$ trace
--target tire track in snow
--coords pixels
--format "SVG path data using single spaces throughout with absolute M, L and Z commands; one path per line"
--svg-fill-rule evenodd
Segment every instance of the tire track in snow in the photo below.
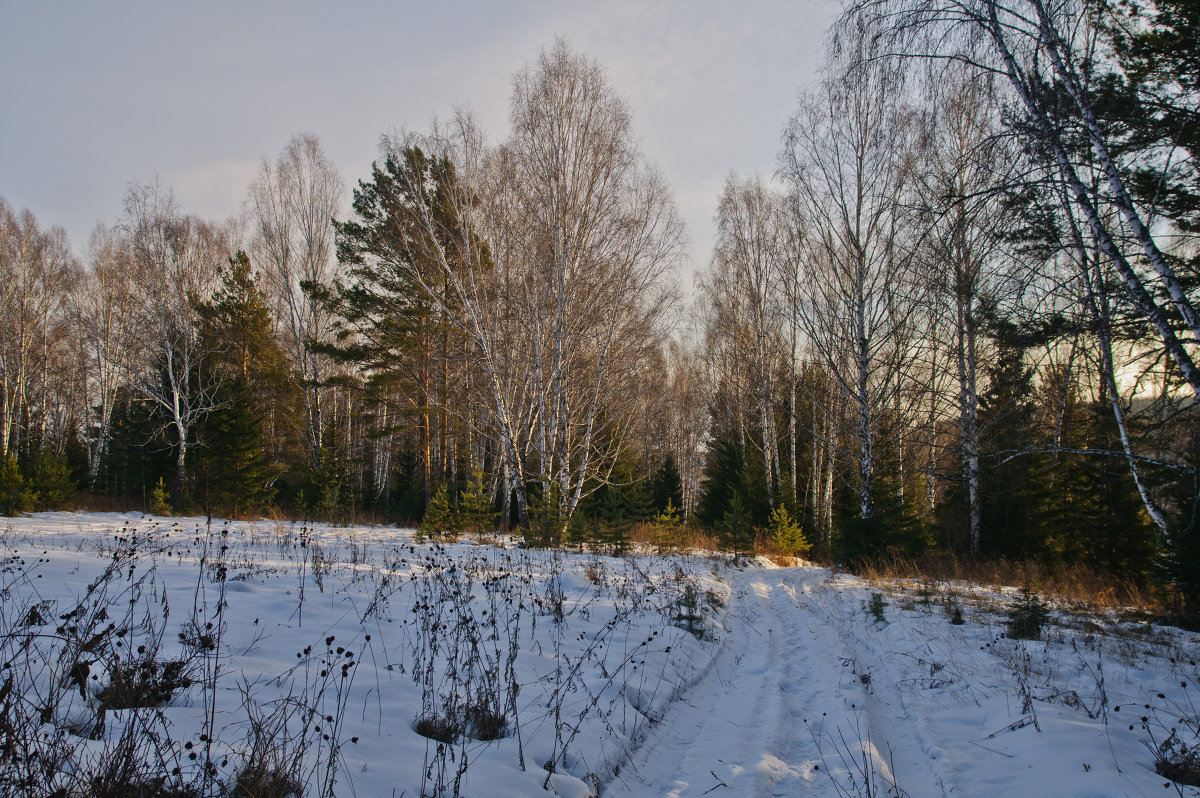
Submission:
M 860 737 L 869 739 L 884 753 L 877 766 L 887 772 L 887 744 L 891 744 L 899 786 L 912 796 L 944 795 L 944 781 L 915 727 L 918 721 L 900 702 L 898 691 L 890 701 L 874 692 L 896 676 L 886 665 L 887 655 L 845 621 L 836 619 L 810 592 L 827 577 L 824 570 L 754 568 L 733 575 L 726 621 L 727 635 L 709 671 L 653 727 L 621 772 L 601 793 L 605 796 L 667 796 L 677 798 L 710 794 L 746 796 L 842 795 L 826 768 L 844 768 L 846 758 L 856 755 Z M 850 662 L 871 664 L 875 689 L 847 666 Z
M 803 672 L 796 669 L 803 646 L 794 602 L 776 595 L 787 589 L 786 570 L 753 570 L 733 575 L 726 624 L 728 632 L 709 672 L 667 711 L 661 723 L 655 725 L 617 778 L 602 793 L 606 796 L 699 796 L 715 788 L 731 795 L 792 795 L 828 785 L 811 778 L 816 748 L 804 741 L 811 736 L 802 723 L 822 691 L 802 687 Z
M 874 637 L 867 630 L 870 623 L 854 607 L 838 618 L 825 604 L 848 604 L 846 598 L 832 593 L 824 604 L 813 593 L 832 589 L 821 585 L 825 572 L 795 570 L 798 588 L 792 595 L 797 617 L 804 620 L 812 640 L 808 667 L 838 675 L 841 704 L 825 718 L 826 761 L 831 765 L 844 763 L 842 757 L 858 756 L 856 767 L 861 765 L 861 744 L 868 743 L 873 747 L 876 791 L 871 794 L 894 795 L 892 783 L 912 798 L 948 794 L 947 784 L 954 784 L 941 765 L 941 751 L 929 743 L 921 714 L 907 706 L 900 688 L 901 676 L 892 664 L 897 652 L 892 651 L 882 636 Z

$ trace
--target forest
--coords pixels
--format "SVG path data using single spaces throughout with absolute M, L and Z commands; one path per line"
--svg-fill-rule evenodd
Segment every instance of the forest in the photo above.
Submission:
M 797 555 L 847 566 L 889 557 L 1035 562 L 1048 571 L 1081 567 L 1154 591 L 1169 612 L 1196 621 L 1200 607 L 1196 408 L 1200 335 L 1200 6 L 1191 2 L 855 0 L 831 31 L 825 68 L 782 127 L 775 175 L 728 175 L 717 201 L 717 239 L 692 291 L 682 289 L 678 269 L 689 245 L 671 189 L 639 145 L 632 112 L 601 64 L 557 40 L 512 77 L 507 139 L 491 142 L 467 110 L 427 129 L 384 133 L 377 158 L 349 186 L 313 134 L 299 133 L 261 164 L 238 214 L 222 220 L 198 218 L 160 181 L 130 182 L 120 217 L 98 225 L 80 256 L 62 230 L 0 199 L 0 514 L 78 507 L 171 513 L 417 524 L 427 536 L 511 529 L 535 547 L 566 545 L 620 551 L 632 541 Z

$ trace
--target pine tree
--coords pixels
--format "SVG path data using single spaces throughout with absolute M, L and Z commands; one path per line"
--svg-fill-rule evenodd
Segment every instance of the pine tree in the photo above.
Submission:
M 678 551 L 684 543 L 683 524 L 678 511 L 669 497 L 666 506 L 653 517 L 652 526 L 655 531 L 658 547 L 664 551 Z
M 791 518 L 786 508 L 781 504 L 772 512 L 767 529 L 767 535 L 773 547 L 783 556 L 797 557 L 807 553 L 811 547 L 804 535 L 800 524 Z
M 472 469 L 471 476 L 466 488 L 459 492 L 458 513 L 462 530 L 482 536 L 495 530 L 498 518 L 487 490 L 486 476 L 481 469 Z
M 407 198 L 420 192 L 409 182 L 412 174 L 430 175 L 440 197 L 455 192 L 457 176 L 451 163 L 431 159 L 415 146 L 373 165 L 371 180 L 360 182 L 353 195 L 354 220 L 336 223 L 339 260 L 349 268 L 346 280 L 332 287 L 310 286 L 311 295 L 331 310 L 337 320 L 337 343 L 324 350 L 344 362 L 355 364 L 366 379 L 361 387 L 376 401 L 388 403 L 396 415 L 415 421 L 422 489 L 425 501 L 447 474 L 435 472 L 449 461 L 448 430 L 455 418 L 447 410 L 452 386 L 451 366 L 462 338 L 447 316 L 438 313 L 425 286 L 442 288 L 439 298 L 446 307 L 455 307 L 451 291 L 440 274 L 441 266 L 429 261 L 429 235 Z M 436 204 L 442 230 L 459 231 L 461 227 L 449 201 Z M 485 262 L 490 262 L 486 245 L 476 242 Z
M 461 520 L 458 514 L 450 504 L 447 491 L 445 486 L 441 486 L 435 493 L 430 501 L 418 530 L 418 538 L 423 540 L 428 539 L 438 540 L 445 537 L 456 538 L 462 531 Z
M 1200 92 L 1200 5 L 1192 0 L 1130 0 L 1113 6 L 1118 15 L 1107 30 L 1122 71 L 1098 82 L 1098 102 L 1107 129 L 1115 140 L 1116 150 L 1135 164 L 1130 189 L 1142 201 L 1189 233 L 1200 231 L 1200 126 L 1196 122 L 1195 98 Z

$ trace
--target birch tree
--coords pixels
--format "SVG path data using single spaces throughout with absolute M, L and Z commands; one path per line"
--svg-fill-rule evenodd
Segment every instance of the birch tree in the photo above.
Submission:
M 220 267 L 228 258 L 228 246 L 220 230 L 204 221 L 183 214 L 171 191 L 156 182 L 131 186 L 126 196 L 122 230 L 129 237 L 133 262 L 137 277 L 136 303 L 137 345 L 127 371 L 127 383 L 164 413 L 175 435 L 176 469 L 171 494 L 173 504 L 181 501 L 186 486 L 189 434 L 194 424 L 218 404 L 216 383 L 199 368 L 206 355 L 199 338 L 197 306 L 208 299 L 216 285 Z
M 950 356 L 956 389 L 950 402 L 958 429 L 958 457 L 966 495 L 969 550 L 979 555 L 982 520 L 979 411 L 979 386 L 985 317 L 997 303 L 1003 254 L 1000 239 L 1007 223 L 1002 190 L 1017 159 L 1007 148 L 996 123 L 994 107 L 989 101 L 987 84 L 956 68 L 937 70 L 929 102 L 933 109 L 922 147 L 923 168 L 917 181 L 930 295 L 943 321 L 932 326 L 948 335 L 945 348 Z
M 683 231 L 671 195 L 660 175 L 645 162 L 636 148 L 629 111 L 624 101 L 610 88 L 599 64 L 574 54 L 561 39 L 515 76 L 511 117 L 512 135 L 506 147 L 513 159 L 521 205 L 526 209 L 534 251 L 525 280 L 525 304 L 533 332 L 532 368 L 536 413 L 533 439 L 539 478 L 546 498 L 557 494 L 554 510 L 560 535 L 590 485 L 602 481 L 623 435 L 622 418 L 607 412 L 629 386 L 621 375 L 631 373 L 643 346 L 664 340 L 665 281 L 680 255 Z
M 0 198 L 0 359 L 0 458 L 15 454 L 21 443 L 21 433 L 39 432 L 38 445 L 44 440 L 52 395 L 48 389 L 51 364 L 51 348 L 62 333 L 57 327 L 63 320 L 67 297 L 76 278 L 77 267 L 62 228 L 41 229 L 35 216 L 27 209 L 17 214 Z M 36 423 L 36 430 L 25 429 L 25 421 Z
M 884 52 L 902 56 L 956 60 L 1003 80 L 1013 107 L 1027 123 L 1021 128 L 1035 154 L 1057 174 L 1109 266 L 1118 277 L 1131 304 L 1155 332 L 1160 344 L 1194 394 L 1200 391 L 1200 376 L 1191 342 L 1200 339 L 1200 321 L 1195 298 L 1175 270 L 1144 210 L 1137 205 L 1127 183 L 1128 171 L 1117 156 L 1092 104 L 1087 75 L 1095 68 L 1094 47 L 1097 26 L 1106 20 L 1107 6 L 1079 0 L 860 0 L 849 6 L 840 26 L 852 36 L 864 27 L 874 31 Z M 1073 153 L 1073 141 L 1085 142 L 1090 156 L 1081 162 Z M 1089 169 L 1095 171 L 1103 190 L 1092 192 Z M 1172 317 L 1179 318 L 1182 337 Z
M 136 329 L 136 284 L 130 239 L 119 232 L 100 225 L 93 231 L 89 247 L 90 269 L 74 301 L 72 310 L 88 361 L 87 406 L 84 440 L 88 454 L 88 480 L 94 487 L 100 464 L 107 452 L 113 410 L 125 375 Z
M 832 379 L 852 425 L 854 486 L 858 495 L 860 520 L 870 522 L 877 514 L 875 487 L 882 443 L 890 436 L 885 424 L 900 379 L 912 357 L 914 313 L 920 304 L 909 275 L 909 251 L 904 240 L 903 199 L 910 186 L 913 119 L 903 100 L 902 73 L 893 65 L 875 61 L 864 67 L 837 72 L 804 98 L 786 130 L 781 172 L 791 186 L 808 240 L 807 272 L 794 311 L 808 346 Z
M 704 293 L 729 316 L 730 325 L 744 330 L 748 357 L 740 365 L 749 369 L 760 435 L 768 505 L 774 509 L 782 482 L 775 407 L 776 395 L 775 375 L 780 358 L 780 344 L 784 315 L 779 312 L 782 287 L 777 277 L 781 267 L 783 231 L 776 199 L 760 179 L 740 180 L 733 174 L 726 179 L 718 204 L 717 219 L 717 242 L 713 257 L 712 271 Z
M 250 186 L 248 204 L 252 222 L 253 254 L 264 275 L 264 281 L 302 383 L 305 412 L 305 438 L 311 465 L 318 464 L 323 426 L 322 385 L 329 375 L 330 361 L 315 348 L 331 339 L 329 309 L 314 300 L 304 286 L 327 286 L 336 275 L 334 216 L 339 212 L 344 193 L 343 179 L 325 154 L 316 135 L 300 134 L 293 137 L 273 164 L 264 158 L 254 182 Z

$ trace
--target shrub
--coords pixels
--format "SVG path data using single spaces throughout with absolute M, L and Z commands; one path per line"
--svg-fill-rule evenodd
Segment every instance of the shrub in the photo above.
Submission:
M 143 707 L 158 707 L 166 704 L 177 689 L 185 689 L 193 683 L 184 674 L 185 662 L 179 660 L 159 661 L 151 659 L 134 662 L 120 662 L 113 667 L 109 684 L 96 695 L 103 708 L 115 710 Z
M 413 731 L 422 736 L 443 743 L 449 744 L 454 742 L 460 731 L 460 725 L 455 719 L 440 715 L 419 718 L 413 725 Z
M 261 762 L 249 763 L 240 770 L 230 792 L 233 798 L 301 798 L 304 794 L 304 787 L 295 776 L 278 767 L 270 767 Z
M 1158 746 L 1155 759 L 1155 772 L 1179 784 L 1200 787 L 1200 745 L 1189 746 L 1174 732 Z
M 466 716 L 466 732 L 471 738 L 481 741 L 488 741 L 500 739 L 507 735 L 507 724 L 504 716 L 485 706 L 474 705 L 467 708 Z
M 472 704 L 463 712 L 428 715 L 415 721 L 413 725 L 413 731 L 432 740 L 447 744 L 454 743 L 465 733 L 467 737 L 485 742 L 508 736 L 508 724 L 503 715 L 488 707 Z

